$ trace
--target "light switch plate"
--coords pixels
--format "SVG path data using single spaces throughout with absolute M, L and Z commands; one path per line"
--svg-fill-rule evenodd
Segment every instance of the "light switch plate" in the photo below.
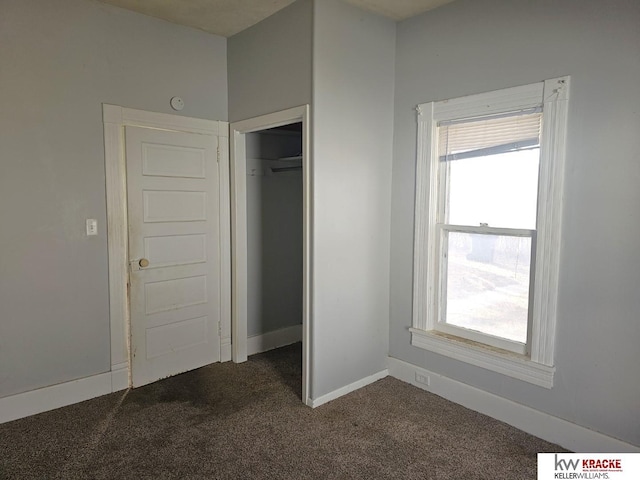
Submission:
M 86 235 L 88 236 L 92 236 L 97 235 L 98 231 L 97 230 L 97 220 L 95 219 L 87 219 L 86 222 Z

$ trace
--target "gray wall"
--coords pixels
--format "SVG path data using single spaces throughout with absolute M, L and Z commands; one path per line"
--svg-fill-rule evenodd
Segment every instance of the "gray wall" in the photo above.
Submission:
M 297 106 L 311 103 L 312 0 L 299 0 L 270 17 L 228 39 L 229 116 L 230 121 L 237 121 Z
M 220 120 L 227 119 L 226 39 L 88 0 L 0 0 L 0 92 L 5 106 L 0 115 L 0 397 L 107 371 L 110 367 L 110 348 L 104 159 L 101 103 L 106 103 L 170 113 L 169 98 L 180 94 L 187 103 L 183 115 Z M 98 219 L 98 237 L 85 237 L 86 218 Z
M 249 336 L 262 334 L 302 323 L 302 249 L 303 243 L 302 170 L 272 175 L 247 175 L 247 250 L 248 264 L 247 268 L 248 306 L 247 328 Z M 302 148 L 301 133 L 290 135 L 264 133 L 246 134 L 246 150 L 248 163 L 256 163 L 264 168 L 268 160 L 299 155 Z
M 313 219 L 313 301 L 311 397 L 315 399 L 327 393 L 385 369 L 388 343 L 390 215 L 395 27 L 394 22 L 369 14 L 336 0 L 315 1 L 314 15 L 313 134 Z
M 397 48 L 391 256 L 390 355 L 446 376 L 636 445 L 640 444 L 640 384 L 637 380 L 640 361 L 640 296 L 637 291 L 640 284 L 640 117 L 640 2 L 629 0 L 537 0 L 460 0 L 398 25 Z M 410 346 L 413 223 L 416 144 L 416 117 L 414 109 L 417 104 L 533 82 L 568 74 L 572 77 L 568 138 L 556 356 L 555 388 L 548 390 L 433 354 Z

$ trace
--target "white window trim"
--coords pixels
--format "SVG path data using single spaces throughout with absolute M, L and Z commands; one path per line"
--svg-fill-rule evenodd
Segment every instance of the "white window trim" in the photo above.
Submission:
M 413 326 L 410 330 L 412 345 L 518 379 L 548 388 L 553 386 L 559 267 L 566 133 L 570 78 L 566 76 L 538 83 L 444 101 L 425 103 L 418 106 L 418 134 L 416 178 L 413 297 Z M 535 253 L 535 275 L 532 308 L 530 354 L 526 356 L 497 350 L 487 346 L 451 337 L 435 331 L 436 321 L 435 315 L 438 298 L 436 247 L 438 231 L 436 225 L 438 202 L 438 179 L 437 126 L 440 121 L 486 115 L 537 107 L 543 105 L 542 141 L 540 155 L 539 191 Z

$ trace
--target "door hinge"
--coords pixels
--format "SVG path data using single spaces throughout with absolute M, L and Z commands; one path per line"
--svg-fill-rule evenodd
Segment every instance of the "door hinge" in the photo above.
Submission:
M 218 145 L 216 149 L 217 157 L 216 156 L 217 160 L 217 163 L 220 163 L 220 146 Z
M 218 320 L 218 336 L 221 337 L 222 335 L 222 330 L 221 321 Z

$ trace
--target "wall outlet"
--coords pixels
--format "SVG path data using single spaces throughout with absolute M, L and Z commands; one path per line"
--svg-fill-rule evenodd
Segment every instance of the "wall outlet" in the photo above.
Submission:
M 423 375 L 417 372 L 415 374 L 415 381 L 418 383 L 428 386 L 430 385 L 430 377 L 426 375 Z

